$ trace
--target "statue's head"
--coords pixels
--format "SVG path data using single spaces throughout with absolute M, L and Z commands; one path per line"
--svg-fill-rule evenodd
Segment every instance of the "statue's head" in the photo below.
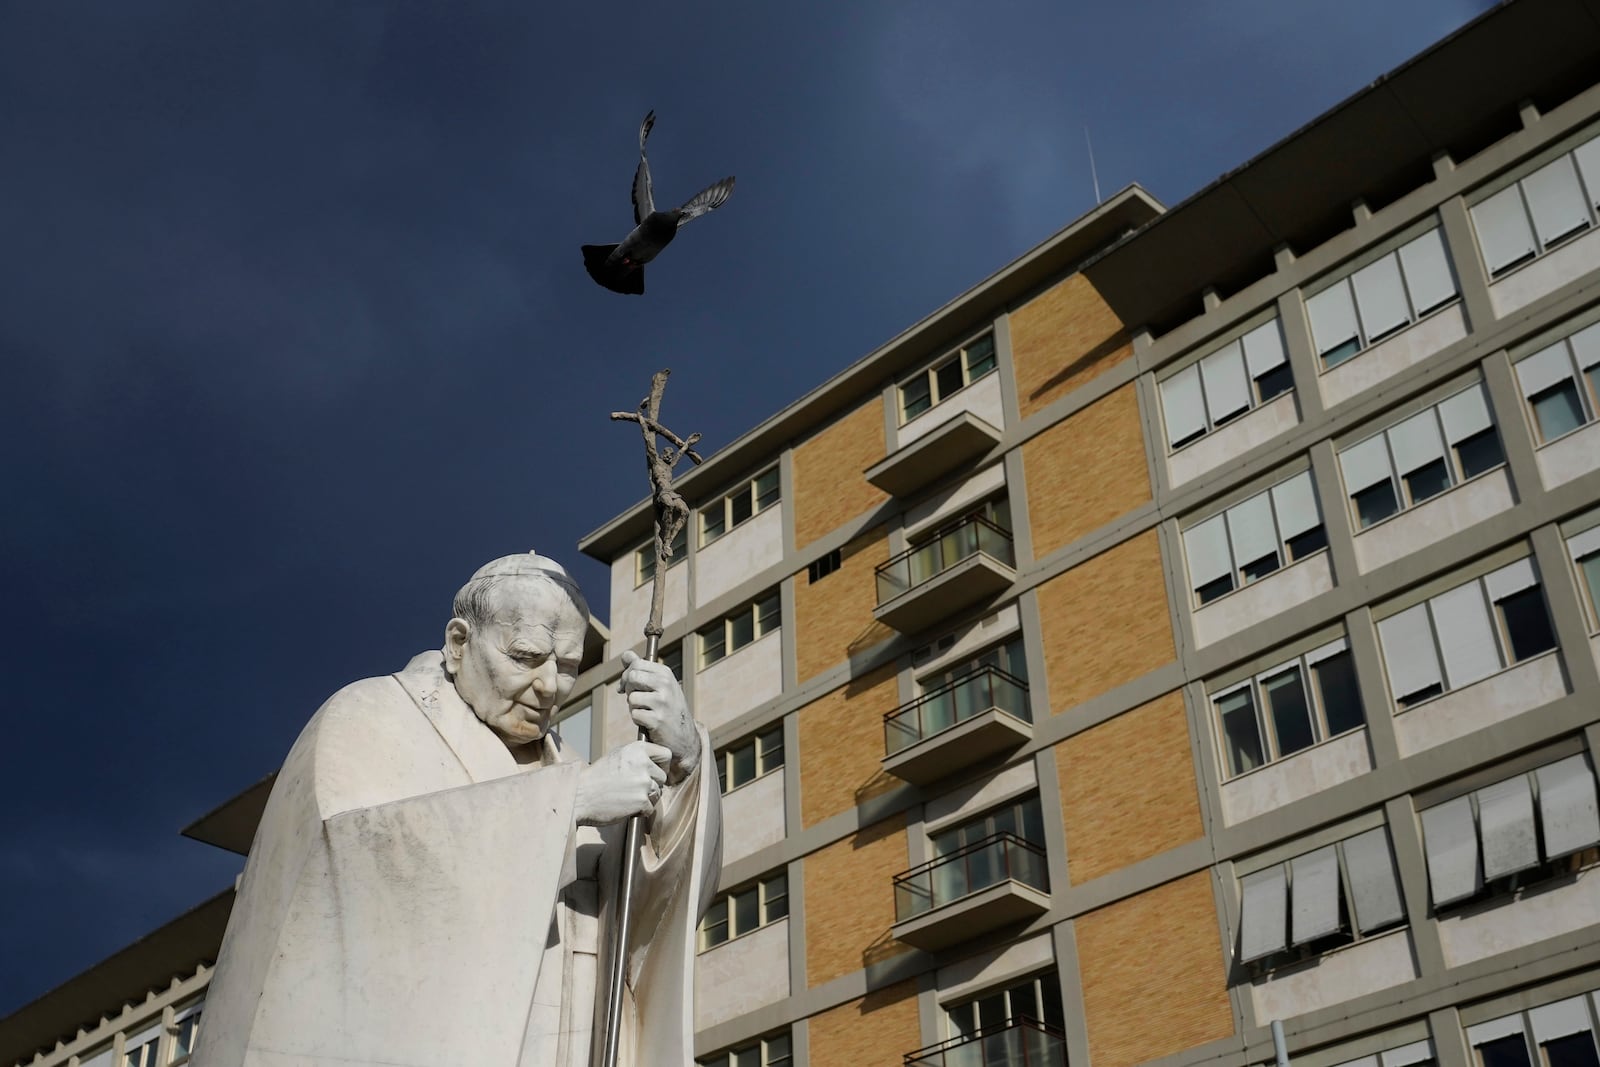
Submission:
M 530 552 L 496 559 L 478 570 L 456 594 L 443 648 L 446 669 L 460 695 L 477 716 L 512 746 L 542 738 L 561 702 L 570 693 L 583 657 L 589 609 L 574 579 L 554 560 Z

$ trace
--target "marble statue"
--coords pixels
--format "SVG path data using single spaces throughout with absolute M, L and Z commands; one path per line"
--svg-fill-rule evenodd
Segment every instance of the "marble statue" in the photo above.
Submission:
M 312 718 L 286 758 L 252 845 L 209 993 L 196 1067 L 456 1067 L 591 1067 L 604 1020 L 606 956 L 615 928 L 623 823 L 634 814 L 646 816 L 632 899 L 618 1063 L 634 1067 L 692 1063 L 695 930 L 716 889 L 721 847 L 720 804 L 707 733 L 694 722 L 671 670 L 626 653 L 622 684 L 633 719 L 647 734 L 587 764 L 565 746 L 550 722 L 578 672 L 588 615 L 580 590 L 558 563 L 532 553 L 499 559 L 480 569 L 456 595 L 442 650 L 418 655 L 398 674 L 359 681 L 337 692 Z

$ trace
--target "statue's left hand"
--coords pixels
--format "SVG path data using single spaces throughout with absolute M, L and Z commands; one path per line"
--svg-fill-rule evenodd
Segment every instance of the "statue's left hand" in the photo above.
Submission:
M 650 741 L 668 748 L 673 754 L 668 781 L 675 783 L 692 773 L 698 764 L 701 755 L 699 737 L 680 684 L 669 668 L 663 664 L 648 661 L 627 650 L 622 655 L 625 667 L 619 688 L 627 695 L 628 707 L 634 723 L 644 730 Z

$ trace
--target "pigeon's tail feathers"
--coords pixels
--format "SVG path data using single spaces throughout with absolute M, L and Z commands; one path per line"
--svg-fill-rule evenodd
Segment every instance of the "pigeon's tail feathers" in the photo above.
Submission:
M 731 176 L 709 186 L 697 194 L 680 209 L 679 225 L 712 211 L 727 201 L 733 191 L 735 179 Z
M 583 245 L 582 250 L 586 271 L 601 286 L 614 292 L 635 295 L 643 295 L 643 267 L 609 264 L 609 256 L 619 246 L 611 245 Z

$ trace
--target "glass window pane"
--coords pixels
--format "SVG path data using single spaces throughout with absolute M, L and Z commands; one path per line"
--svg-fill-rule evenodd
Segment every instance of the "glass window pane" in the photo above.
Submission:
M 1277 744 L 1277 756 L 1282 758 L 1308 747 L 1316 741 L 1310 719 L 1310 712 L 1299 670 L 1293 669 L 1264 680 L 1262 685 Z
M 1541 590 L 1536 586 L 1512 594 L 1498 601 L 1511 651 L 1511 659 L 1516 662 L 1555 648 L 1556 642 L 1545 608 Z
M 759 735 L 756 741 L 758 773 L 762 774 L 782 766 L 784 761 L 783 728 L 781 724 Z
M 1065 1024 L 1059 978 L 1054 970 L 1044 975 L 1040 982 L 1040 994 L 1042 999 L 1043 1021 L 1048 1025 L 1058 1030 L 1065 1030 Z
M 1325 529 L 1319 525 L 1313 529 L 1290 538 L 1287 542 L 1288 553 L 1291 561 L 1298 561 L 1313 553 L 1326 548 L 1328 544 Z
M 735 1050 L 732 1055 L 733 1067 L 761 1067 L 761 1053 L 760 1044 L 751 1047 Z
M 725 501 L 719 501 L 702 512 L 702 525 L 703 529 L 702 542 L 706 543 L 722 535 L 726 528 Z
M 780 491 L 779 471 L 774 467 L 757 478 L 755 484 L 757 510 L 762 510 L 778 500 Z
M 1578 567 L 1586 586 L 1589 597 L 1589 604 L 1593 618 L 1600 618 L 1600 553 L 1589 555 L 1578 561 Z
M 977 1002 L 977 1010 L 979 1027 L 986 1030 L 992 1027 L 1001 1027 L 1006 1020 L 1006 999 L 1004 991 L 980 998 Z
M 924 372 L 901 386 L 901 396 L 905 419 L 909 420 L 926 411 L 932 406 L 929 376 Z
M 976 1028 L 976 1011 L 975 1004 L 970 1002 L 950 1007 L 947 1013 L 952 1036 L 971 1034 Z
M 756 773 L 756 754 L 754 744 L 748 743 L 739 746 L 731 751 L 729 783 L 729 788 L 736 788 L 752 780 Z
M 757 928 L 760 924 L 759 892 L 757 887 L 752 887 L 733 896 L 731 909 L 732 915 L 731 931 L 735 937 L 747 933 Z
M 1237 775 L 1262 765 L 1265 761 L 1250 690 L 1245 687 L 1218 699 L 1216 703 L 1222 726 L 1224 744 L 1230 775 Z
M 1585 1031 L 1564 1036 L 1547 1041 L 1542 1046 L 1547 1067 L 1600 1067 L 1600 1056 L 1597 1056 L 1595 1037 L 1592 1033 Z
M 791 1043 L 789 1035 L 785 1033 L 766 1039 L 765 1043 L 767 1062 L 765 1067 L 787 1067 L 791 1060 Z
M 700 633 L 701 651 L 701 666 L 707 666 L 718 661 L 726 655 L 726 637 L 724 624 L 720 622 Z
M 992 335 L 988 335 L 973 342 L 966 350 L 966 356 L 968 368 L 968 380 L 973 381 L 994 369 L 996 365 L 994 343 Z
M 756 620 L 756 636 L 763 635 L 779 628 L 781 620 L 781 603 L 779 594 L 774 592 L 756 604 L 755 608 Z
M 1256 388 L 1259 402 L 1264 403 L 1283 393 L 1293 390 L 1294 383 L 1290 367 L 1285 363 L 1266 371 L 1255 379 Z
M 1329 736 L 1335 736 L 1364 725 L 1364 715 L 1351 656 L 1347 651 L 1324 659 L 1312 667 Z
M 747 608 L 730 617 L 728 629 L 729 652 L 736 651 L 748 644 L 755 638 L 755 616 L 751 608 Z
M 674 538 L 669 547 L 669 563 L 675 563 L 687 557 L 687 524 L 680 528 L 678 533 Z M 653 551 L 651 554 L 653 559 Z
M 1484 1043 L 1476 1047 L 1482 1067 L 1530 1067 L 1526 1040 L 1520 1033 Z
M 1247 585 L 1274 572 L 1279 569 L 1279 557 L 1274 553 L 1255 560 L 1247 562 L 1241 565 L 1241 574 L 1243 584 Z
M 1234 587 L 1232 576 L 1225 576 L 1202 585 L 1195 590 L 1198 604 L 1202 606 L 1221 597 L 1232 591 Z
M 1442 457 L 1401 476 L 1411 505 L 1416 505 L 1450 488 L 1450 481 L 1448 468 Z
M 728 498 L 731 512 L 731 525 L 736 526 L 749 519 L 753 513 L 753 500 L 751 488 L 748 486 Z
M 1360 528 L 1365 528 L 1395 514 L 1400 510 L 1393 486 L 1389 481 L 1383 481 L 1359 491 L 1352 496 L 1357 518 Z
M 728 940 L 728 902 L 726 897 L 720 897 L 711 905 L 702 924 L 702 945 L 708 948 L 722 943 Z
M 1530 400 L 1536 419 L 1541 440 L 1550 441 L 1582 426 L 1585 419 L 1576 385 L 1570 378 L 1534 395 Z
M 964 383 L 963 372 L 960 359 L 956 358 L 949 361 L 934 370 L 934 374 L 936 385 L 936 399 L 941 401 L 962 387 Z
M 1045 841 L 1041 806 L 1037 794 L 1024 801 L 1020 806 L 1020 836 L 1032 843 L 1043 845 Z
M 1459 442 L 1455 447 L 1464 479 L 1470 478 L 1500 465 L 1505 461 L 1495 432 L 1492 428 L 1480 432 Z
M 785 874 L 779 874 L 763 883 L 764 904 L 764 923 L 770 923 L 788 915 L 787 892 L 787 879 Z

